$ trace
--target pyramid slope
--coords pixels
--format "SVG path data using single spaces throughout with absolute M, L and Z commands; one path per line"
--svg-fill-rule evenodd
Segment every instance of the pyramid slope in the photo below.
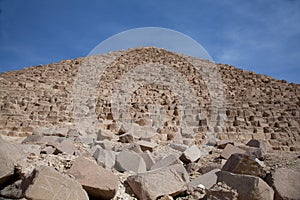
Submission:
M 179 100 L 176 93 L 169 88 L 156 83 L 141 86 L 131 93 L 130 108 L 131 120 L 141 126 L 150 126 L 148 121 L 160 123 L 159 133 L 168 135 L 169 139 L 175 139 L 180 131 L 183 117 L 191 117 L 186 127 L 192 127 L 189 133 L 181 133 L 181 137 L 193 137 L 200 143 L 204 141 L 208 132 L 223 140 L 230 139 L 246 142 L 253 138 L 266 140 L 273 149 L 299 151 L 300 147 L 300 85 L 274 79 L 274 78 L 239 69 L 229 65 L 217 64 L 156 48 L 138 48 L 126 51 L 114 52 L 108 54 L 63 61 L 43 66 L 31 67 L 27 69 L 0 74 L 0 135 L 25 136 L 31 134 L 38 127 L 73 127 L 77 124 L 74 115 L 74 91 L 78 86 L 78 76 L 85 65 L 96 66 L 101 63 L 107 67 L 103 76 L 97 78 L 96 95 L 96 103 L 95 107 L 87 105 L 90 110 L 94 109 L 101 127 L 116 133 L 118 128 L 110 101 L 115 91 L 114 85 L 138 66 L 150 63 L 155 63 L 174 68 L 184 77 L 195 92 L 199 109 L 191 109 L 189 115 L 179 116 Z M 218 116 L 224 118 L 224 124 L 211 126 L 211 111 L 213 102 L 209 84 L 217 88 L 218 82 L 210 78 L 208 83 L 203 75 L 210 77 L 210 73 L 206 73 L 201 67 L 215 66 L 224 88 L 224 112 Z M 151 110 L 147 105 L 159 104 L 168 115 L 163 119 L 157 120 L 151 119 Z M 200 67 L 202 74 L 194 69 L 196 65 Z M 87 113 L 82 118 L 90 118 Z

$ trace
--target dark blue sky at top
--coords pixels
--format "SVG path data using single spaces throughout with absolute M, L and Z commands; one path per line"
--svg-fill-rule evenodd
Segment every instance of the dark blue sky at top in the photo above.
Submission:
M 89 0 L 0 0 L 0 73 L 40 64 L 46 64 L 62 60 L 86 56 L 98 44 L 109 37 L 126 30 L 141 27 L 162 27 L 178 31 L 191 37 L 204 47 L 216 63 L 225 63 L 258 73 L 270 75 L 278 79 L 284 79 L 290 82 L 300 83 L 300 0 L 255 0 L 251 1 L 233 0 L 190 0 L 186 1 L 172 0 L 130 0 L 126 1 L 118 0 L 103 1 Z

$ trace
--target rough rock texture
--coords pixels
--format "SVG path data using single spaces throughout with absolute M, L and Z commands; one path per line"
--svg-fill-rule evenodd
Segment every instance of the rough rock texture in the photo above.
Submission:
M 283 199 L 292 200 L 300 199 L 300 170 L 296 170 L 284 168 L 280 168 L 275 170 L 275 171 L 272 175 L 271 179 L 269 183 L 272 185 L 275 191 L 275 200 Z
M 15 168 L 15 162 L 25 157 L 25 153 L 17 146 L 12 144 L 5 141 L 0 137 L 0 183 L 0 187 L 6 186 L 5 185 L 5 184 L 14 174 Z
M 214 169 L 209 172 L 202 175 L 194 179 L 189 183 L 188 184 L 189 187 L 196 187 L 200 184 L 204 186 L 206 187 L 204 188 L 210 188 L 215 184 L 217 183 L 217 178 L 218 178 L 216 173 L 220 171 L 220 169 Z
M 188 176 L 187 173 L 182 165 L 178 164 L 179 165 L 174 165 L 167 168 L 160 169 L 151 171 L 144 173 L 142 173 L 128 177 L 127 181 L 131 188 L 139 199 L 149 199 L 154 200 L 158 197 L 166 195 L 175 195 L 185 191 L 187 188 L 186 182 L 189 181 L 184 179 L 184 176 Z
M 232 154 L 225 164 L 222 168 L 222 170 L 230 172 L 239 174 L 243 174 L 255 176 L 258 176 L 264 179 L 266 175 L 266 173 L 263 168 L 255 159 L 250 157 L 250 156 L 243 154 Z
M 110 199 L 114 197 L 117 191 L 118 185 L 118 179 L 116 175 L 91 161 L 86 158 L 82 157 L 77 157 L 79 158 L 76 158 L 72 166 L 69 171 L 70 174 L 74 176 L 76 180 L 80 183 L 87 192 L 90 197 L 97 199 Z
M 288 83 L 270 77 L 239 69 L 229 65 L 217 64 L 160 49 L 154 48 L 139 48 L 73 60 L 67 60 L 54 64 L 27 68 L 22 71 L 8 72 L 0 74 L 0 134 L 22 136 L 31 134 L 35 127 L 50 127 L 59 125 L 63 127 L 74 125 L 72 98 L 75 81 L 81 66 L 88 62 L 92 67 L 102 62 L 107 65 L 105 76 L 102 76 L 96 89 L 101 94 L 96 101 L 96 115 L 103 120 L 110 120 L 116 118 L 111 111 L 111 104 L 106 104 L 111 99 L 113 84 L 118 80 L 128 71 L 143 63 L 160 63 L 178 70 L 196 92 L 201 112 L 199 118 L 197 113 L 193 116 L 192 112 L 185 116 L 187 125 L 195 127 L 193 134 L 199 134 L 200 141 L 207 128 L 215 131 L 220 139 L 230 139 L 247 142 L 251 139 L 259 139 L 266 140 L 273 149 L 290 150 L 299 150 L 299 122 L 299 104 L 300 88 L 299 84 Z M 151 104 L 160 103 L 168 112 L 162 126 L 161 133 L 167 135 L 169 139 L 176 137 L 173 132 L 180 128 L 176 123 L 180 117 L 179 102 L 169 89 L 154 84 L 141 87 L 135 93 L 129 102 L 133 105 L 132 114 L 137 113 L 132 120 L 142 126 L 148 126 L 150 121 L 154 124 L 162 124 L 161 119 L 154 119 L 155 112 L 151 111 L 151 107 L 144 108 L 145 103 Z M 196 70 L 193 70 L 193 66 L 200 66 L 200 71 L 206 75 L 203 66 L 214 66 L 218 69 L 225 87 L 226 101 L 226 113 L 219 118 L 227 118 L 221 131 L 220 127 L 207 127 L 209 119 L 206 115 L 209 111 L 211 102 L 206 84 Z M 113 125 L 108 124 L 103 127 L 113 131 Z M 87 105 L 87 110 L 95 109 L 94 105 Z M 153 118 L 148 114 L 154 112 Z
M 35 169 L 31 175 L 32 180 L 27 190 L 26 189 L 25 197 L 29 199 L 38 200 L 36 199 L 43 200 L 59 200 L 63 199 L 70 200 L 80 200 L 89 199 L 87 193 L 83 189 L 79 183 L 72 179 L 62 175 L 53 169 L 49 167 L 45 166 L 40 167 Z
M 274 192 L 272 188 L 260 178 L 258 177 L 247 175 L 236 174 L 224 171 L 219 171 L 221 172 L 217 172 L 218 180 L 216 181 L 220 182 L 224 182 L 229 186 L 232 188 L 237 190 L 238 194 L 238 199 L 243 200 L 257 200 L 262 199 L 269 200 L 273 200 L 274 194 Z
M 122 172 L 126 171 L 141 172 L 145 172 L 146 170 L 146 164 L 143 158 L 138 154 L 134 152 L 125 151 L 121 151 L 116 157 L 116 161 L 115 165 L 116 169 Z

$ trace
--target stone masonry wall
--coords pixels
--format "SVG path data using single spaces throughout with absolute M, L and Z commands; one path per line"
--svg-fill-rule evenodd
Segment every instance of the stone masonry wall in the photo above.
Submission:
M 274 149 L 300 151 L 300 85 L 277 80 L 270 77 L 239 69 L 229 65 L 220 64 L 216 65 L 224 85 L 226 101 L 224 113 L 219 113 L 218 118 L 224 118 L 224 126 L 210 126 L 212 97 L 203 74 L 208 77 L 212 75 L 202 70 L 201 66 L 215 65 L 210 62 L 155 48 L 138 48 L 126 51 L 114 52 L 109 54 L 62 61 L 58 63 L 28 68 L 21 71 L 8 72 L 0 74 L 0 134 L 16 136 L 25 136 L 31 134 L 36 127 L 74 127 L 74 116 L 73 93 L 76 86 L 75 81 L 81 66 L 86 62 L 96 66 L 98 62 L 103 62 L 107 67 L 101 77 L 98 77 L 96 107 L 86 105 L 88 110 L 94 109 L 102 127 L 108 129 L 117 134 L 120 129 L 118 125 L 118 119 L 128 119 L 142 127 L 154 127 L 156 131 L 171 140 L 179 136 L 196 138 L 199 143 L 204 141 L 206 132 L 213 133 L 219 139 L 233 139 L 245 142 L 253 138 L 266 140 Z M 177 80 L 185 80 L 197 95 L 195 99 L 188 98 L 184 99 L 189 102 L 195 102 L 194 106 L 185 103 L 183 108 L 177 95 L 170 87 L 162 85 L 159 81 L 151 84 L 139 85 L 133 85 L 134 90 L 129 99 L 129 116 L 113 115 L 113 107 L 111 99 L 118 88 L 116 88 L 117 83 L 122 86 L 123 77 L 126 77 L 124 84 L 130 80 L 134 82 L 145 75 L 146 71 L 140 71 L 140 76 L 131 72 L 136 68 L 147 63 L 154 63 L 153 67 L 163 65 L 171 68 L 183 77 Z M 157 68 L 159 74 L 165 73 L 163 68 Z M 178 82 L 174 87 L 181 87 L 184 83 Z M 200 66 L 201 74 L 193 66 Z M 114 112 L 119 114 L 123 108 Z M 179 92 L 186 88 L 178 88 Z M 123 95 L 120 89 L 119 95 Z M 217 83 L 212 86 L 218 87 Z M 182 128 L 187 128 L 184 132 Z

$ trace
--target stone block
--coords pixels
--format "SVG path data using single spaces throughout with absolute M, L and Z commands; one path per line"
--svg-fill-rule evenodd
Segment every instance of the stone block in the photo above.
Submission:
M 110 150 L 103 149 L 99 146 L 98 145 L 95 151 L 94 150 L 93 156 L 96 160 L 98 164 L 107 169 L 112 169 L 114 167 L 115 163 L 116 153 L 114 151 Z
M 202 154 L 198 147 L 196 145 L 192 145 L 192 146 L 185 150 L 180 157 L 180 160 L 186 163 L 194 162 L 198 160 L 201 156 Z
M 230 144 L 227 144 L 223 151 L 222 150 L 221 157 L 227 159 L 233 154 L 238 153 L 242 154 L 246 154 L 246 151 Z
M 225 164 L 222 168 L 222 170 L 238 174 L 243 174 L 261 177 L 263 179 L 265 178 L 266 174 L 266 173 L 263 168 L 254 158 L 244 154 L 232 154 Z
M 190 182 L 188 183 L 188 187 L 191 188 L 197 188 L 199 184 L 201 184 L 207 188 L 207 189 L 211 187 L 215 184 L 217 183 L 217 177 L 218 179 L 216 172 L 218 172 L 221 170 L 219 169 L 215 169 L 208 172 L 206 173 L 198 177 L 197 177 Z
M 240 174 L 236 174 L 224 171 L 216 172 L 218 177 L 217 182 L 225 182 L 225 184 L 238 191 L 238 199 L 241 200 L 258 200 L 262 199 L 267 200 L 273 200 L 274 194 L 274 192 L 272 188 L 260 178 L 255 176 L 246 175 Z
M 126 151 L 127 150 L 120 152 L 116 157 L 115 167 L 117 170 L 122 172 L 127 171 L 131 171 L 140 173 L 146 171 L 146 164 L 143 158 L 138 154 L 134 152 Z
M 159 197 L 168 195 L 175 196 L 187 190 L 187 186 L 186 185 L 189 180 L 188 180 L 183 177 L 189 177 L 183 166 L 179 164 L 175 165 L 165 168 L 161 168 L 157 170 L 149 171 L 144 173 L 140 173 L 136 175 L 130 176 L 127 178 L 127 182 L 132 190 L 139 199 L 156 199 Z
M 35 168 L 30 177 L 25 180 L 29 182 L 29 185 L 25 192 L 25 196 L 27 199 L 54 200 L 59 200 L 63 199 L 70 200 L 77 199 L 88 200 L 89 198 L 87 194 L 80 184 L 76 181 L 70 178 L 59 173 L 53 169 L 49 167 L 45 166 L 42 166 Z
M 88 159 L 83 157 L 79 157 L 74 160 L 73 164 L 68 173 L 74 176 L 76 180 L 80 183 L 87 192 L 90 198 L 97 199 L 112 199 L 115 195 L 117 191 L 118 187 L 118 177 L 111 172 L 107 170 Z
M 153 170 L 166 167 L 176 164 L 181 164 L 181 162 L 178 157 L 174 154 L 169 154 L 167 155 L 161 159 L 157 161 L 153 166 L 152 164 L 151 170 Z

